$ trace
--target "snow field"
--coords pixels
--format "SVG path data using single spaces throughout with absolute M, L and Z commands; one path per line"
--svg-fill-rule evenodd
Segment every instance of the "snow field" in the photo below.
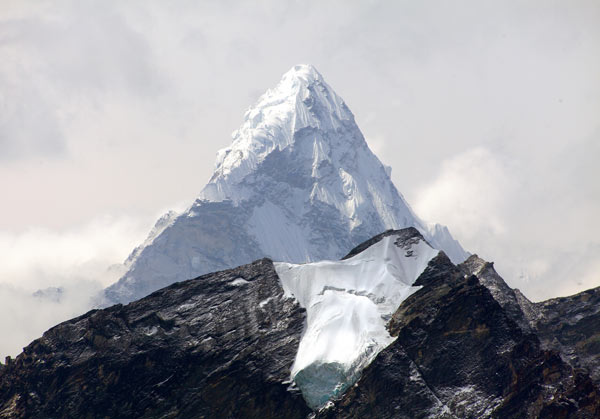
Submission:
M 387 320 L 404 300 L 420 288 L 412 285 L 430 261 L 439 251 L 432 248 L 423 240 L 419 239 L 409 244 L 398 243 L 398 236 L 392 235 L 384 238 L 361 253 L 344 261 L 326 261 L 304 264 L 275 263 L 275 268 L 280 278 L 286 297 L 295 298 L 307 312 L 307 323 L 291 372 L 292 379 L 308 367 L 330 364 L 341 366 L 343 377 L 351 381 L 357 378 L 357 374 L 383 349 L 394 341 L 386 329 Z M 320 395 L 307 395 L 302 387 L 310 387 L 310 383 L 298 384 L 309 404 L 316 397 L 322 402 Z M 353 382 L 336 382 L 332 388 L 319 390 L 332 393 Z

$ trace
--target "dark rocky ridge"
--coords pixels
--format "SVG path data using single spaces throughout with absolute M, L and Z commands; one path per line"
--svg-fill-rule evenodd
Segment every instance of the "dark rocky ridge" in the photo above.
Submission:
M 462 271 L 467 275 L 473 275 L 477 276 L 482 284 L 489 290 L 493 297 L 506 311 L 507 315 L 521 327 L 525 331 L 531 331 L 531 325 L 527 317 L 524 313 L 523 304 L 524 306 L 526 298 L 517 290 L 511 289 L 495 270 L 492 262 L 488 262 L 480 258 L 476 255 L 471 255 L 468 259 L 459 265 Z
M 299 393 L 287 383 L 304 326 L 305 312 L 291 299 L 285 298 L 271 260 L 263 259 L 241 267 L 174 284 L 126 306 L 117 305 L 104 310 L 96 310 L 52 328 L 26 348 L 14 361 L 0 368 L 0 417 L 214 417 L 222 418 L 265 417 L 306 417 L 312 413 Z M 423 287 L 400 305 L 387 326 L 398 339 L 381 352 L 363 372 L 361 378 L 328 408 L 316 413 L 317 417 L 338 418 L 503 417 L 600 418 L 600 390 L 581 366 L 593 369 L 597 329 L 592 323 L 597 319 L 600 303 L 597 289 L 562 299 L 534 304 L 504 283 L 490 264 L 474 256 L 457 267 L 441 252 L 415 282 Z M 397 235 L 399 244 L 423 238 L 415 228 L 385 232 L 353 249 L 347 257 L 358 254 L 388 235 Z M 582 347 L 588 357 L 584 363 Z
M 404 243 L 405 246 L 417 241 L 422 240 L 429 244 L 418 230 L 413 227 L 409 227 L 399 230 L 389 229 L 384 232 L 377 235 L 353 248 L 347 255 L 342 258 L 342 260 L 348 259 L 364 251 L 380 241 L 384 238 L 393 235 L 398 237 L 397 242 L 400 243 Z
M 574 370 L 560 358 L 558 353 L 541 349 L 539 340 L 534 334 L 526 333 L 511 318 L 476 276 L 465 276 L 462 270 L 451 263 L 441 252 L 430 264 L 416 282 L 424 287 L 411 296 L 400 306 L 389 323 L 390 334 L 399 338 L 388 347 L 365 369 L 360 380 L 332 407 L 320 412 L 320 416 L 329 418 L 384 417 L 404 418 L 435 417 L 479 418 L 486 417 L 514 418 L 535 417 L 578 417 L 591 418 L 600 416 L 600 392 L 585 373 Z
M 280 417 L 279 412 L 286 412 L 287 417 L 305 417 L 310 411 L 298 391 L 288 391 L 289 368 L 293 363 L 304 323 L 305 313 L 292 299 L 285 299 L 271 260 L 263 259 L 248 265 L 172 285 L 126 306 L 117 305 L 103 310 L 96 310 L 52 328 L 31 344 L 11 364 L 0 368 L 0 417 L 27 417 L 46 418 L 69 417 L 146 417 L 150 418 L 167 417 Z
M 575 366 L 586 368 L 595 382 L 600 384 L 600 287 L 582 292 L 572 296 L 557 298 L 533 304 L 534 312 L 530 314 L 530 318 L 537 332 L 545 346 L 559 351 Z
M 489 290 L 510 317 L 524 330 L 536 333 L 545 349 L 550 349 L 560 352 L 562 358 L 575 368 L 583 368 L 588 372 L 596 385 L 600 385 L 600 287 L 588 290 L 571 296 L 556 298 L 536 303 L 531 302 L 517 289 L 511 289 L 493 268 L 493 264 L 474 255 L 458 266 L 466 273 L 476 275 Z

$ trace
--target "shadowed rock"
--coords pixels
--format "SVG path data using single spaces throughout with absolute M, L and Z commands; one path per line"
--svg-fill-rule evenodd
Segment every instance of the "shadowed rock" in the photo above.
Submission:
M 537 337 L 533 334 L 524 332 L 480 282 L 476 276 L 467 276 L 442 253 L 433 259 L 415 284 L 424 287 L 404 301 L 389 322 L 390 333 L 398 339 L 385 349 L 363 372 L 361 379 L 332 406 L 319 412 L 320 417 L 335 418 L 371 417 L 407 418 L 428 417 L 489 417 L 512 418 L 537 417 L 574 417 L 591 418 L 600 416 L 600 394 L 587 375 L 573 369 L 561 359 L 557 352 L 543 350 Z
M 264 259 L 248 265 L 172 285 L 126 306 L 117 305 L 103 310 L 96 310 L 52 328 L 31 344 L 9 365 L 0 368 L 0 417 L 222 417 L 280 417 L 279 412 L 286 412 L 286 417 L 305 417 L 310 412 L 298 391 L 289 391 L 286 384 L 303 328 L 305 312 L 290 299 L 285 299 L 271 261 Z

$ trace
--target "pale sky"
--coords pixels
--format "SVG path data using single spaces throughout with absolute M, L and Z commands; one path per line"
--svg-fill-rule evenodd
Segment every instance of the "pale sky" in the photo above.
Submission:
M 296 63 L 313 63 L 351 109 L 371 148 L 392 170 L 394 183 L 422 219 L 445 224 L 466 249 L 493 262 L 506 281 L 535 301 L 600 286 L 600 43 L 600 1 L 588 1 L 274 1 L 251 2 L 231 1 L 5 1 L 0 2 L 0 265 L 0 334 L 5 338 L 0 354 L 14 353 L 50 326 L 89 309 L 89 296 L 118 277 L 118 270 L 105 271 L 109 265 L 120 263 L 142 241 L 157 217 L 170 209 L 182 209 L 192 201 L 211 176 L 217 150 L 228 145 L 247 108 Z M 31 296 L 35 290 L 62 286 L 63 294 L 55 301 Z

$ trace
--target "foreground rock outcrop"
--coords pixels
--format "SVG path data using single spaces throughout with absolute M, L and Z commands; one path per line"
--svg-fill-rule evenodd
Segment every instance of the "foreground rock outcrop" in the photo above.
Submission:
M 517 289 L 511 289 L 497 273 L 492 264 L 472 254 L 464 263 L 458 266 L 467 274 L 472 274 L 477 276 L 483 285 L 489 289 L 493 296 L 506 311 L 507 315 L 516 322 L 525 331 L 530 331 L 538 336 L 544 348 L 560 352 L 562 358 L 572 366 L 576 368 L 583 368 L 588 372 L 596 384 L 600 385 L 600 287 L 587 290 L 571 296 L 555 298 L 545 301 L 534 303 L 530 301 Z
M 293 297 L 285 293 L 273 262 L 267 259 L 171 285 L 126 306 L 118 305 L 102 310 L 95 310 L 54 327 L 24 349 L 21 355 L 0 367 L 0 417 L 13 418 L 109 417 L 260 418 L 487 418 L 600 418 L 600 393 L 597 380 L 598 295 L 596 290 L 542 303 L 532 303 L 506 285 L 490 264 L 474 256 L 457 266 L 442 252 L 425 261 L 401 304 L 386 316 L 383 329 L 389 331 L 389 341 L 344 392 L 332 392 L 334 399 L 314 413 L 291 380 L 291 373 L 307 323 L 307 312 Z M 374 249 L 382 248 L 381 271 L 400 279 L 428 245 L 415 228 L 382 233 L 351 251 L 342 266 L 381 260 L 372 255 Z M 363 299 L 386 305 L 387 295 L 367 292 L 368 283 L 359 275 L 360 289 L 324 286 L 322 293 L 335 293 L 342 298 Z M 326 263 L 330 273 L 335 263 Z
M 530 318 L 542 342 L 549 348 L 560 351 L 572 365 L 587 369 L 596 383 L 600 383 L 600 288 L 594 288 L 572 296 L 557 298 L 534 304 L 535 313 Z
M 14 361 L 0 369 L 0 417 L 56 418 L 137 417 L 255 417 L 274 418 L 285 412 L 286 417 L 305 417 L 310 412 L 298 391 L 288 391 L 289 367 L 293 362 L 305 319 L 304 311 L 290 299 L 285 299 L 271 261 L 264 259 L 248 265 L 172 285 L 127 306 L 118 305 L 102 310 L 96 310 L 52 328 L 26 348 Z
M 600 416 L 600 393 L 585 371 L 575 370 L 561 359 L 559 352 L 543 350 L 535 334 L 524 332 L 475 275 L 465 277 L 463 267 L 456 267 L 442 254 L 431 262 L 416 284 L 424 286 L 404 302 L 395 313 L 388 326 L 392 334 L 399 338 L 382 352 L 363 372 L 361 379 L 338 401 L 320 413 L 320 417 L 335 418 L 376 417 L 413 418 L 422 417 L 475 418 L 488 417 L 511 418 L 538 417 L 574 417 L 591 418 Z

